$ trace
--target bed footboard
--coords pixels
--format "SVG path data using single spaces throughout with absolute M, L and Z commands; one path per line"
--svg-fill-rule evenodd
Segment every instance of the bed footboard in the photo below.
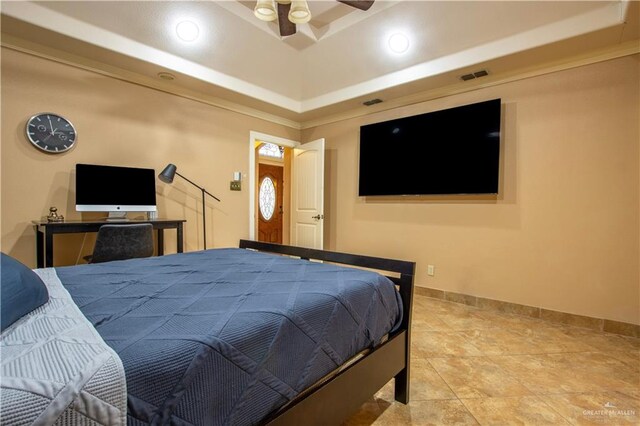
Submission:
M 245 240 L 240 240 L 240 248 L 293 256 L 309 260 L 319 260 L 377 270 L 396 274 L 396 276 L 386 276 L 398 286 L 402 301 L 404 315 L 399 329 L 390 336 L 388 341 L 372 350 L 369 354 L 327 381 L 315 390 L 292 402 L 285 409 L 276 411 L 263 422 L 270 425 L 311 424 L 338 424 L 347 418 L 391 379 L 395 377 L 395 399 L 405 404 L 409 402 L 410 388 L 410 340 L 415 262 L 404 261 L 290 246 Z

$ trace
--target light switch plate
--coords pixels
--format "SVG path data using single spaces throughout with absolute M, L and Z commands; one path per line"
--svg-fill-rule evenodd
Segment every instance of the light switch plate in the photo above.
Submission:
M 241 191 L 241 181 L 230 181 L 230 190 L 235 191 Z

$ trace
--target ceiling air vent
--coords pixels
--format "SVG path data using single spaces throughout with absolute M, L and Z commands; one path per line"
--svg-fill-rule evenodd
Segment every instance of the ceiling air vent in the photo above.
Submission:
M 380 100 L 382 99 L 377 98 L 373 99 L 363 102 L 363 105 L 368 106 L 374 105 L 380 103 L 384 101 Z
M 478 71 L 460 76 L 460 80 L 466 81 L 486 76 L 489 74 L 487 70 L 480 70 Z
M 159 78 L 164 80 L 171 81 L 175 80 L 175 76 L 172 74 L 165 72 L 159 72 L 157 75 Z

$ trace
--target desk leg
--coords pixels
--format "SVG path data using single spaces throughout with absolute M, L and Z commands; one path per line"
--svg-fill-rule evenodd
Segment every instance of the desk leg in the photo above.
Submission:
M 44 267 L 52 267 L 53 265 L 53 234 L 50 232 L 45 232 L 45 262 Z
M 183 253 L 183 223 L 179 223 L 177 229 L 177 252 L 179 253 Z
M 38 226 L 36 226 L 36 268 L 44 268 L 44 253 L 45 249 L 44 244 L 44 237 L 43 232 L 38 229 Z
M 162 229 L 158 229 L 157 234 L 157 255 L 161 257 L 164 253 L 164 230 Z

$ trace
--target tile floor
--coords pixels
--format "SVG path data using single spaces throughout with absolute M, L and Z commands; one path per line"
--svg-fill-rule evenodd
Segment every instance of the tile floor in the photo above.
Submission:
M 640 424 L 640 340 L 513 315 L 495 312 L 417 295 L 415 299 L 412 338 L 411 402 L 406 406 L 393 400 L 393 382 L 389 383 L 346 422 L 344 426 L 363 425 L 438 425 L 471 424 L 491 425 Z

